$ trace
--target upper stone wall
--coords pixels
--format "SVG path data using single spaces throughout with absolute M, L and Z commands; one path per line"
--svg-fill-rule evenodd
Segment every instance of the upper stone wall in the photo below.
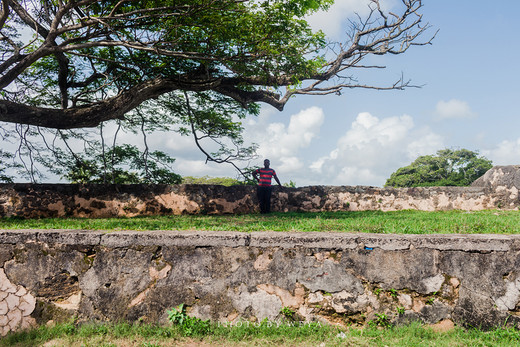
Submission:
M 0 217 L 18 216 L 27 218 L 72 216 L 77 217 L 106 217 L 177 214 L 242 214 L 259 212 L 255 186 L 185 185 L 167 185 L 153 184 L 131 185 L 23 184 L 0 184 Z M 299 188 L 273 187 L 272 210 L 281 212 L 300 211 L 316 212 L 321 211 L 347 211 L 373 210 L 392 211 L 406 209 L 412 209 L 428 211 L 457 209 L 461 210 L 514 209 L 519 208 L 520 166 L 499 166 L 491 169 L 470 187 L 427 187 L 405 188 L 381 188 L 365 186 L 311 186 Z
M 51 184 L 36 185 L 32 184 L 2 184 L 0 188 L 0 217 L 18 216 L 28 218 L 59 217 L 69 216 L 80 217 L 129 217 L 141 215 L 194 214 L 225 214 L 234 213 L 241 214 L 258 212 L 258 208 L 255 186 L 235 186 L 231 187 L 204 185 L 85 185 Z M 428 211 L 457 209 L 461 210 L 514 209 L 519 207 L 518 191 L 516 187 L 493 190 L 485 187 L 435 187 L 413 188 L 382 188 L 358 186 L 312 186 L 300 188 L 274 188 L 272 200 L 272 210 L 281 212 L 298 211 L 316 212 L 321 211 L 347 211 L 376 210 L 389 211 L 412 209 Z

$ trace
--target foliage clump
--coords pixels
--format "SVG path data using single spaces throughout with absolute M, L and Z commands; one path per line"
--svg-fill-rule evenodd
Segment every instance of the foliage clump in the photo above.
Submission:
M 14 163 L 10 161 L 15 157 L 12 154 L 0 149 L 0 183 L 12 183 L 13 181 L 13 177 L 5 171 L 8 169 L 16 168 L 20 168 L 21 166 L 20 164 Z
M 211 177 L 206 175 L 202 177 L 186 176 L 182 177 L 182 184 L 198 184 L 217 185 L 230 186 L 237 185 L 241 185 L 245 183 L 234 178 L 226 177 Z
M 433 186 L 468 186 L 493 166 L 491 160 L 481 156 L 476 152 L 465 149 L 454 150 L 450 149 L 444 149 L 438 151 L 436 155 L 429 155 L 421 156 L 409 165 L 401 168 L 392 174 L 385 184 L 385 187 L 410 187 Z

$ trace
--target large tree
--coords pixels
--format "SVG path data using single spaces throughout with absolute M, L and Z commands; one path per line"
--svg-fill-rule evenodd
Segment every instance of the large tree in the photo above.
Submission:
M 313 33 L 304 17 L 317 10 L 327 9 L 331 0 L 132 0 L 1 0 L 0 27 L 0 87 L 2 91 L 0 103 L 0 121 L 33 125 L 58 129 L 93 127 L 106 120 L 119 119 L 144 102 L 168 93 L 181 91 L 202 92 L 210 91 L 233 99 L 245 107 L 257 102 L 263 102 L 282 110 L 290 97 L 296 94 L 319 94 L 338 93 L 344 88 L 402 89 L 408 85 L 408 81 L 400 80 L 385 86 L 364 85 L 347 73 L 346 69 L 367 68 L 362 61 L 367 55 L 402 54 L 411 46 L 429 43 L 417 41 L 418 36 L 429 26 L 422 22 L 421 0 L 403 0 L 399 12 L 385 12 L 377 0 L 368 1 L 371 11 L 366 18 L 351 22 L 351 30 L 343 43 L 331 47 L 321 33 Z
M 444 149 L 438 151 L 436 155 L 427 155 L 419 157 L 409 165 L 398 169 L 396 172 L 392 173 L 384 186 L 391 187 L 408 187 L 431 186 L 468 186 L 492 167 L 492 161 L 480 155 L 476 152 L 465 149 L 451 150 L 453 149 Z
M 258 113 L 260 103 L 266 103 L 281 111 L 291 97 L 298 94 L 322 95 L 341 92 L 344 88 L 402 89 L 411 86 L 408 80 L 401 79 L 380 85 L 365 84 L 356 78 L 354 70 L 384 67 L 363 63 L 368 55 L 402 54 L 412 46 L 430 44 L 434 34 L 420 41 L 419 37 L 430 27 L 422 21 L 422 0 L 403 0 L 392 12 L 386 11 L 377 0 L 367 0 L 369 14 L 365 17 L 353 15 L 343 42 L 328 42 L 322 32 L 313 32 L 304 18 L 316 11 L 328 9 L 333 0 L 10 0 L 0 0 L 0 137 L 4 139 L 15 136 L 19 138 L 17 156 L 34 182 L 35 160 L 51 167 L 71 167 L 70 157 L 76 161 L 72 167 L 83 168 L 89 161 L 68 143 L 72 137 L 86 140 L 92 158 L 105 158 L 106 153 L 117 149 L 116 139 L 120 129 L 143 133 L 145 151 L 141 155 L 147 168 L 149 155 L 146 135 L 155 130 L 172 130 L 192 136 L 208 160 L 218 162 L 232 162 L 253 157 L 255 146 L 244 147 L 239 119 Z M 108 120 L 117 128 L 109 145 L 103 133 Z M 97 140 L 85 135 L 84 129 L 98 127 Z M 214 143 L 209 151 L 203 141 Z M 104 180 L 115 173 L 103 172 Z M 7 129 L 7 123 L 16 124 Z M 39 137 L 39 145 L 33 140 Z

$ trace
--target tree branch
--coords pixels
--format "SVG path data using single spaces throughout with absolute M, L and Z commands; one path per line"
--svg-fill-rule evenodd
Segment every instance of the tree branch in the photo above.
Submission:
M 2 0 L 0 4 L 1 7 L 0 12 L 0 29 L 4 27 L 5 23 L 7 20 L 9 16 L 9 2 L 6 0 Z

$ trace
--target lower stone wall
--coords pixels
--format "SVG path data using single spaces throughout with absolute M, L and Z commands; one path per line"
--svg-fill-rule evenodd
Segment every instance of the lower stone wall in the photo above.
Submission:
M 281 308 L 288 307 L 295 311 L 298 320 L 338 324 L 365 324 L 383 314 L 393 323 L 399 324 L 417 320 L 429 324 L 455 324 L 484 328 L 501 325 L 516 326 L 520 323 L 520 236 L 462 235 L 380 235 L 343 233 L 201 232 L 156 231 L 144 232 L 122 231 L 0 230 L 0 335 L 29 326 L 70 319 L 73 315 L 81 320 L 117 321 L 121 320 L 166 323 L 168 310 L 182 303 L 186 304 L 190 315 L 222 322 L 273 320 L 281 319 Z
M 43 184 L 0 184 L 0 217 L 16 216 L 29 218 L 74 216 L 79 217 L 104 217 L 177 214 L 222 214 L 231 213 L 242 214 L 259 212 L 255 186 L 175 185 L 105 185 Z M 299 188 L 273 187 L 272 210 L 281 212 L 300 211 L 346 211 L 373 210 L 392 211 L 406 209 L 413 209 L 429 211 L 458 209 L 462 210 L 505 209 L 515 209 L 520 206 L 519 191 L 517 187 L 431 187 L 409 188 L 382 188 L 359 186 L 312 186 Z

